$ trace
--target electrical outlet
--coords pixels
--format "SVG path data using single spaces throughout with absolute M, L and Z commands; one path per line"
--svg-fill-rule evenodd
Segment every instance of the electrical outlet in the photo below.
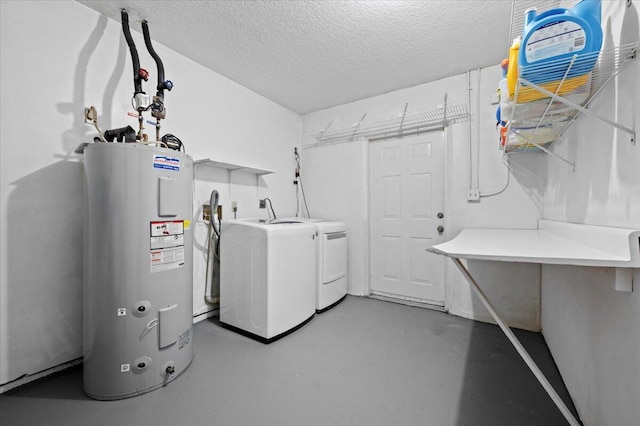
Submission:
M 480 190 L 478 189 L 469 189 L 467 195 L 467 201 L 480 201 Z
M 259 202 L 259 208 L 262 209 L 266 208 L 266 200 L 264 199 L 260 199 Z

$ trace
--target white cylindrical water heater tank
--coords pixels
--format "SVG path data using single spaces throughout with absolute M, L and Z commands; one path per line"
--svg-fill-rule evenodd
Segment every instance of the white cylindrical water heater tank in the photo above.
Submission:
M 193 358 L 192 311 L 192 240 L 193 160 L 186 154 L 136 143 L 93 143 L 86 148 L 84 155 L 86 194 L 84 303 L 84 391 L 91 398 L 106 400 L 126 398 L 150 391 L 171 381 L 188 367 Z

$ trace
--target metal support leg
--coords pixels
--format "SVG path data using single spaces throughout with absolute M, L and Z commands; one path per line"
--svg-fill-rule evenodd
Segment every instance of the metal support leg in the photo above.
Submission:
M 462 263 L 459 258 L 451 257 L 458 268 L 460 270 L 484 305 L 525 362 L 556 405 L 560 410 L 570 425 L 575 426 L 580 426 L 580 422 L 576 419 L 546 378 L 525 349 L 511 330 L 499 316 L 477 283 Z

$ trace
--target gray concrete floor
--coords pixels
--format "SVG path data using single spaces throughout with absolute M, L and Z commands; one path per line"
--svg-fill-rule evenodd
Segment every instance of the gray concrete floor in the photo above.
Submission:
M 371 299 L 348 296 L 340 305 L 315 317 L 300 329 L 270 344 L 266 345 L 221 327 L 215 318 L 195 325 L 193 363 L 181 376 L 165 387 L 130 399 L 106 402 L 94 401 L 85 396 L 82 389 L 82 369 L 76 368 L 0 395 L 0 422 L 3 426 L 36 425 L 279 425 L 457 425 L 565 425 L 564 418 L 497 326 L 470 321 L 439 312 Z M 518 337 L 564 400 L 573 410 L 573 406 L 541 334 L 516 331 Z

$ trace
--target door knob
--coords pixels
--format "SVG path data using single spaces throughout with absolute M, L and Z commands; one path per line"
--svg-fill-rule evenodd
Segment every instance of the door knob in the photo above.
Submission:
M 443 233 L 444 229 L 444 227 L 442 226 L 438 226 L 437 229 L 438 233 L 441 234 Z

